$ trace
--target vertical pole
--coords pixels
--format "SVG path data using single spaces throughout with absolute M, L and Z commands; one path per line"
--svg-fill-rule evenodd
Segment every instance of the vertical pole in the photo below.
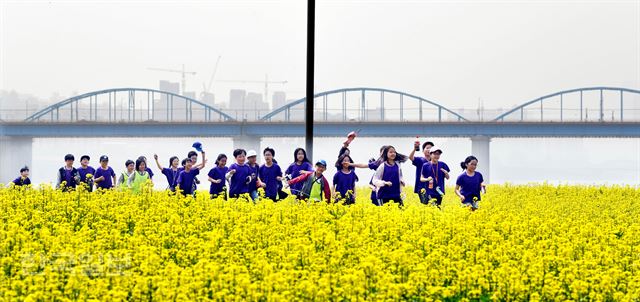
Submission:
M 560 120 L 562 123 L 563 119 L 563 94 L 561 94 L 560 97 Z
M 343 121 L 346 121 L 347 119 L 346 96 L 346 92 L 343 91 L 342 93 L 342 97 L 343 115 Z
M 385 116 L 384 115 L 384 93 L 385 92 L 381 91 L 380 98 L 380 115 L 381 121 L 384 121 Z
M 599 119 L 601 123 L 604 119 L 603 106 L 603 91 L 601 88 L 600 93 L 600 115 Z
M 314 117 L 314 78 L 315 34 L 315 0 L 308 0 L 307 11 L 307 47 L 306 70 L 306 96 L 305 119 L 305 136 L 306 150 L 308 157 L 313 158 L 313 137 L 314 133 L 313 129 Z
M 365 90 L 362 90 L 361 93 L 361 116 L 361 121 L 366 121 L 366 105 L 365 94 Z
M 400 120 L 401 122 L 404 121 L 403 106 L 404 108 L 403 100 L 403 96 L 404 95 L 400 94 Z
M 580 121 L 583 121 L 583 92 L 581 89 L 580 94 Z
M 620 122 L 623 122 L 623 92 L 621 89 L 620 94 Z

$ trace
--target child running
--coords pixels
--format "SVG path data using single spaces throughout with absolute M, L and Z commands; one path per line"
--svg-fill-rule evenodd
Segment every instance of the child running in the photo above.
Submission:
M 243 149 L 236 149 L 233 153 L 234 158 L 236 159 L 236 163 L 232 164 L 229 169 L 225 177 L 230 182 L 229 189 L 229 198 L 238 198 L 242 195 L 245 195 L 249 193 L 249 184 L 251 181 L 251 169 L 246 163 L 246 151 Z
M 377 160 L 374 158 L 369 159 L 368 163 L 366 164 L 359 164 L 355 163 L 349 165 L 352 167 L 359 168 L 367 168 L 371 170 L 376 171 L 382 162 L 382 154 L 384 150 L 389 146 L 387 145 L 383 145 L 380 149 L 379 155 L 379 159 Z M 373 204 L 378 205 L 378 201 L 377 197 L 376 188 L 373 184 L 373 175 L 370 180 L 369 185 L 371 189 L 370 199 Z
M 326 169 L 326 161 L 320 159 L 316 164 L 316 170 L 314 171 L 307 172 L 289 181 L 288 180 L 288 185 L 302 184 L 302 187 L 298 194 L 298 198 L 318 202 L 324 200 L 330 203 L 331 199 L 331 188 L 323 173 Z
M 416 168 L 415 184 L 414 189 L 414 193 L 418 195 L 421 203 L 426 204 L 428 203 L 428 200 L 426 192 L 426 183 L 420 180 L 422 173 L 422 168 L 424 164 L 430 161 L 430 150 L 434 145 L 432 142 L 428 141 L 422 144 L 422 150 L 425 157 L 416 157 L 414 152 L 419 151 L 420 145 L 419 139 L 415 141 L 414 148 L 409 155 L 409 159 Z
M 258 185 L 265 189 L 265 197 L 275 202 L 278 200 L 279 194 L 279 188 L 278 184 L 282 183 L 282 172 L 280 166 L 274 162 L 273 157 L 275 153 L 274 149 L 268 147 L 263 150 L 263 156 L 266 162 L 259 168 L 258 177 Z
M 96 170 L 93 167 L 89 166 L 90 157 L 87 155 L 81 155 L 80 161 L 81 167 L 77 168 L 78 174 L 80 178 L 80 183 L 86 186 L 87 190 L 92 193 L 93 187 L 95 175 Z
M 334 198 L 336 202 L 343 200 L 345 205 L 355 204 L 355 196 L 356 194 L 355 185 L 358 180 L 358 176 L 356 175 L 354 169 L 350 166 L 353 164 L 353 160 L 348 153 L 341 155 L 336 164 L 341 166 L 341 169 L 336 172 L 333 178 L 333 186 Z
M 441 148 L 433 147 L 430 151 L 430 155 L 431 157 L 430 162 L 425 163 L 422 168 L 421 179 L 422 182 L 427 182 L 426 195 L 428 202 L 426 204 L 432 200 L 434 200 L 435 205 L 440 208 L 445 191 L 445 180 L 450 178 L 449 173 L 450 170 L 447 164 L 439 161 L 440 156 L 442 152 Z
M 309 172 L 313 170 L 313 168 L 310 161 L 307 157 L 306 151 L 302 148 L 297 148 L 294 152 L 294 161 L 285 171 L 285 177 L 288 181 L 292 179 L 296 178 L 302 175 L 306 172 Z M 295 183 L 290 186 L 291 193 L 297 195 L 302 188 L 303 183 Z
M 128 187 L 128 180 L 134 172 L 135 168 L 135 162 L 131 160 L 127 160 L 125 163 L 126 171 L 122 172 L 118 179 L 117 184 L 120 189 L 127 189 Z
M 109 158 L 105 155 L 100 156 L 100 168 L 99 166 L 95 173 L 95 179 L 97 189 L 112 189 L 116 181 L 116 175 L 113 169 L 108 166 Z
M 154 153 L 154 157 L 157 166 L 161 173 L 166 177 L 168 185 L 167 189 L 173 192 L 175 192 L 178 176 L 180 171 L 178 165 L 180 164 L 179 159 L 176 155 L 169 158 L 169 168 L 162 167 L 158 159 L 158 155 Z
M 483 177 L 481 173 L 476 171 L 478 161 L 475 156 L 469 156 L 460 164 L 464 172 L 457 177 L 455 191 L 463 205 L 471 207 L 472 211 L 478 210 L 478 203 L 481 199 L 481 192 L 486 194 L 486 189 Z
M 151 180 L 149 171 L 147 173 L 146 161 L 142 158 L 138 158 L 135 163 L 135 171 L 128 179 L 128 187 L 131 188 L 132 193 L 137 194 L 141 193 L 145 189 L 147 185 Z
M 202 161 L 200 165 L 194 166 L 191 159 L 187 158 L 184 160 L 185 164 L 185 169 L 179 173 L 176 184 L 176 190 L 180 191 L 184 196 L 189 195 L 194 195 L 195 191 L 194 190 L 195 186 L 194 185 L 195 178 L 200 172 L 200 170 L 204 168 L 206 164 L 205 154 L 202 150 Z
M 230 168 L 226 167 L 227 157 L 225 154 L 219 154 L 215 162 L 215 166 L 209 171 L 208 175 L 208 179 L 211 183 L 209 192 L 212 199 L 222 196 L 226 201 L 226 195 L 225 176 L 228 172 Z
M 402 190 L 405 184 L 399 163 L 405 162 L 408 158 L 406 155 L 398 154 L 393 146 L 389 146 L 382 152 L 382 162 L 376 171 L 373 178 L 373 183 L 377 189 L 377 197 L 378 201 L 377 205 L 383 205 L 392 201 L 397 203 L 401 206 L 403 205 Z

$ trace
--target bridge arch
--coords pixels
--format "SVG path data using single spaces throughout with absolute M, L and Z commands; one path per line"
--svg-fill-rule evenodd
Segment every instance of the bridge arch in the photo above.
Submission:
M 164 121 L 190 122 L 194 120 L 194 112 L 197 120 L 208 121 L 234 121 L 233 117 L 210 105 L 189 97 L 170 92 L 143 88 L 114 88 L 90 92 L 68 98 L 47 107 L 26 118 L 26 122 L 42 121 L 47 118 L 51 121 L 60 122 L 88 121 L 97 122 L 102 121 L 109 122 Z
M 400 121 L 414 120 L 421 121 L 440 121 L 447 120 L 460 122 L 468 121 L 465 117 L 433 101 L 411 94 L 395 90 L 380 88 L 360 87 L 331 90 L 314 94 L 314 110 L 318 109 L 315 104 L 321 103 L 320 120 L 326 121 L 330 119 L 331 110 L 335 112 L 334 116 L 339 120 L 345 121 L 351 119 L 357 119 L 361 121 L 372 120 L 371 114 L 379 115 L 372 119 L 379 121 L 385 121 L 388 114 L 385 104 L 385 97 L 394 97 L 398 102 L 399 106 L 398 110 Z M 273 110 L 260 118 L 263 121 L 271 121 L 280 114 L 284 114 L 284 121 L 291 121 L 293 108 L 299 106 L 304 107 L 306 98 L 303 98 L 287 103 Z M 333 96 L 339 96 L 341 103 L 338 108 L 328 109 L 328 99 Z M 372 109 L 369 106 L 370 96 L 372 93 L 378 95 L 376 104 L 380 104 L 378 108 Z M 347 97 L 352 96 L 358 97 L 358 105 L 350 108 L 347 104 Z M 425 107 L 433 109 L 434 119 L 428 119 L 432 116 L 425 112 Z M 414 102 L 414 107 L 407 107 L 405 101 Z M 349 117 L 349 113 L 357 112 L 355 116 Z M 449 119 L 443 118 L 443 115 L 449 115 Z
M 611 121 L 621 122 L 626 121 L 624 112 L 628 110 L 624 107 L 625 96 L 630 94 L 640 100 L 640 90 L 625 88 L 600 86 L 602 87 L 589 87 L 566 90 L 539 97 L 521 104 L 499 115 L 493 120 L 494 122 L 515 121 L 525 122 L 530 121 L 536 121 L 540 122 L 551 121 L 566 122 L 568 114 L 573 113 L 574 117 L 573 121 L 598 121 L 600 122 L 609 121 L 607 113 L 611 112 Z M 585 94 L 592 93 L 592 101 L 595 101 L 595 110 L 590 111 L 597 117 L 589 119 L 589 112 L 585 105 Z M 578 108 L 568 109 L 565 104 L 567 102 L 567 98 L 573 96 L 578 103 Z M 552 103 L 556 101 L 559 107 L 545 109 L 544 105 Z M 536 118 L 528 117 L 533 109 L 536 111 Z M 539 119 L 537 116 L 538 109 L 539 111 Z M 605 104 L 609 105 L 608 109 Z M 553 114 L 552 118 L 548 117 Z

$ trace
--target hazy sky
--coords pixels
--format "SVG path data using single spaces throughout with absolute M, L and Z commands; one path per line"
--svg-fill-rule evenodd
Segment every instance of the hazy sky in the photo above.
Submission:
M 480 97 L 487 107 L 511 107 L 526 100 L 564 89 L 596 85 L 640 88 L 640 0 L 620 1 L 319 1 L 317 5 L 316 91 L 355 86 L 384 87 L 408 92 L 432 99 L 452 108 L 475 108 Z M 180 75 L 146 70 L 150 67 L 178 69 L 183 64 L 198 75 L 187 78 L 187 89 L 199 92 L 211 74 L 217 57 L 222 55 L 216 79 L 239 79 L 262 80 L 266 72 L 272 80 L 288 80 L 286 86 L 274 85 L 272 90 L 286 90 L 290 98 L 304 95 L 306 0 L 256 1 L 16 1 L 0 0 L 0 89 L 15 90 L 48 99 L 55 92 L 66 95 L 114 87 L 157 87 L 160 79 L 180 81 Z M 214 91 L 218 98 L 227 98 L 229 89 L 233 87 L 262 92 L 262 85 L 214 83 Z

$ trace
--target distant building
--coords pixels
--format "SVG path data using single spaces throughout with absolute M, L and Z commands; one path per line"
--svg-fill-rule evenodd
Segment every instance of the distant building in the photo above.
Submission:
M 169 108 L 180 108 L 185 109 L 184 102 L 183 100 L 181 106 L 179 98 L 171 98 L 166 95 L 162 94 L 158 98 L 154 100 L 154 104 L 153 111 L 154 120 L 172 120 L 171 112 L 168 111 Z M 180 90 L 180 85 L 176 82 L 171 82 L 163 80 L 159 80 L 159 90 L 164 92 L 168 92 L 176 94 L 179 94 Z M 184 111 L 181 115 L 174 111 L 173 114 L 173 120 L 180 120 L 184 115 Z M 173 101 L 173 104 L 170 102 Z
M 286 97 L 286 93 L 282 91 L 277 91 L 273 93 L 272 104 L 271 110 L 272 109 L 273 110 L 279 108 L 283 106 L 287 103 Z

